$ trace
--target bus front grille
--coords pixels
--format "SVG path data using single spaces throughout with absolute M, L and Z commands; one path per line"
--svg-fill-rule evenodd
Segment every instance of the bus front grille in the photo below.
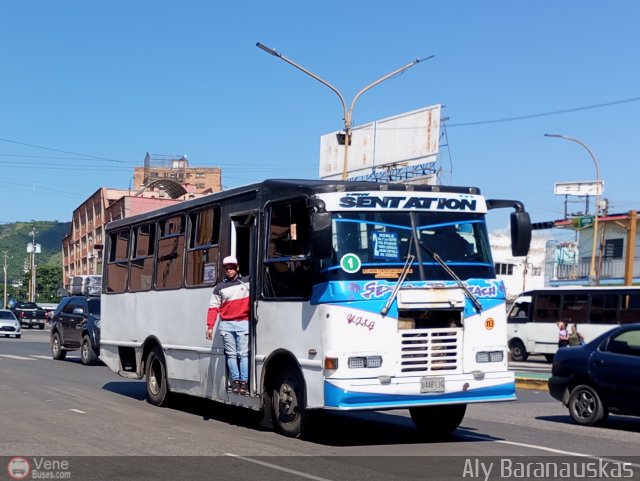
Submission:
M 428 329 L 401 331 L 401 372 L 418 374 L 443 373 L 455 371 L 459 368 L 461 329 L 457 328 L 444 328 L 440 329 Z

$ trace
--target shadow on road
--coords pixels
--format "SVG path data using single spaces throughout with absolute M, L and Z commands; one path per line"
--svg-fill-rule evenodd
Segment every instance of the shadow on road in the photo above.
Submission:
M 105 384 L 102 388 L 107 391 L 118 394 L 141 401 L 146 399 L 146 387 L 144 381 L 119 381 L 115 382 L 110 382 Z
M 613 429 L 616 430 L 636 433 L 640 433 L 640 419 L 633 417 L 610 415 L 605 423 L 597 426 L 591 428 Z M 542 421 L 566 424 L 571 424 L 578 426 L 569 415 L 563 416 L 559 416 L 539 416 L 535 418 Z
M 323 445 L 340 447 L 397 444 L 422 444 L 426 442 L 479 442 L 492 441 L 496 439 L 485 435 L 469 437 L 473 430 L 464 426 L 464 420 L 461 428 L 448 436 L 437 438 L 430 438 L 419 432 L 409 417 L 383 412 L 361 412 L 345 413 L 324 411 L 320 412 L 310 412 L 309 424 L 304 436 L 305 441 Z M 174 393 L 165 409 L 172 409 L 200 417 L 204 421 L 215 421 L 261 431 L 271 431 L 260 424 L 262 413 L 221 403 L 207 399 Z M 144 381 L 120 381 L 106 383 L 102 388 L 110 392 L 141 401 L 146 399 L 146 386 Z

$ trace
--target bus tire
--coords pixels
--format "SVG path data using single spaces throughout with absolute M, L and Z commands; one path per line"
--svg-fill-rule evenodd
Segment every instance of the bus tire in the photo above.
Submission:
M 554 358 L 555 354 L 544 354 L 545 360 L 549 363 L 553 363 Z
M 509 344 L 509 348 L 511 353 L 512 360 L 518 362 L 522 362 L 526 361 L 529 355 L 526 350 L 524 345 L 521 340 L 517 339 L 513 339 Z
M 271 405 L 271 414 L 273 427 L 276 432 L 287 437 L 296 438 L 300 437 L 303 432 L 306 425 L 307 417 L 305 394 L 303 381 L 298 369 L 288 366 L 283 366 L 272 386 Z
M 409 408 L 411 417 L 417 429 L 424 435 L 431 437 L 440 437 L 445 436 L 457 429 L 464 417 L 466 410 L 466 404 L 458 404 L 454 405 L 426 406 Z
M 97 360 L 97 356 L 91 345 L 91 341 L 88 335 L 85 334 L 82 339 L 81 347 L 80 352 L 81 361 L 83 365 L 91 365 L 95 364 Z
M 156 406 L 165 406 L 168 401 L 169 395 L 166 371 L 166 365 L 163 353 L 159 346 L 156 346 L 149 352 L 146 363 L 146 376 L 147 402 Z
M 608 411 L 596 391 L 588 385 L 577 385 L 571 392 L 568 404 L 569 411 L 571 416 L 575 422 L 581 425 L 591 426 L 599 424 L 605 420 L 608 414 Z
M 55 360 L 64 360 L 66 356 L 66 351 L 62 347 L 60 336 L 58 332 L 54 332 L 51 342 L 52 358 Z

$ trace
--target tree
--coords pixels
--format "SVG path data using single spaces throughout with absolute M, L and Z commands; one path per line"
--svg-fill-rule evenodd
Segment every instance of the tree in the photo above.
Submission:
M 62 284 L 63 274 L 61 265 L 44 265 L 38 267 L 36 273 L 36 288 L 37 296 L 36 301 L 41 302 L 59 302 L 59 297 L 57 294 L 58 289 Z

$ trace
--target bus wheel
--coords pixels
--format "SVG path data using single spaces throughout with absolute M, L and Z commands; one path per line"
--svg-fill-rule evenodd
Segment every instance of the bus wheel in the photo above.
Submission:
M 411 417 L 418 430 L 423 434 L 432 437 L 441 437 L 449 434 L 455 430 L 461 423 L 466 411 L 466 404 L 459 404 L 455 405 L 429 406 L 409 408 Z
M 553 363 L 554 357 L 556 355 L 552 354 L 544 354 L 545 360 L 549 363 Z
M 524 344 L 518 339 L 514 339 L 509 343 L 509 347 L 511 351 L 512 359 L 513 361 L 522 362 L 526 361 L 529 355 L 526 350 Z
M 165 360 L 162 351 L 159 346 L 155 346 L 148 355 L 146 365 L 146 378 L 147 400 L 151 405 L 162 406 L 166 405 L 168 398 L 168 391 Z
M 305 401 L 304 388 L 301 376 L 297 369 L 290 367 L 283 367 L 282 373 L 278 373 L 277 379 L 273 386 L 271 401 L 272 417 L 272 423 L 275 431 L 287 437 L 298 438 L 302 433 L 306 424 L 307 414 L 305 407 Z

